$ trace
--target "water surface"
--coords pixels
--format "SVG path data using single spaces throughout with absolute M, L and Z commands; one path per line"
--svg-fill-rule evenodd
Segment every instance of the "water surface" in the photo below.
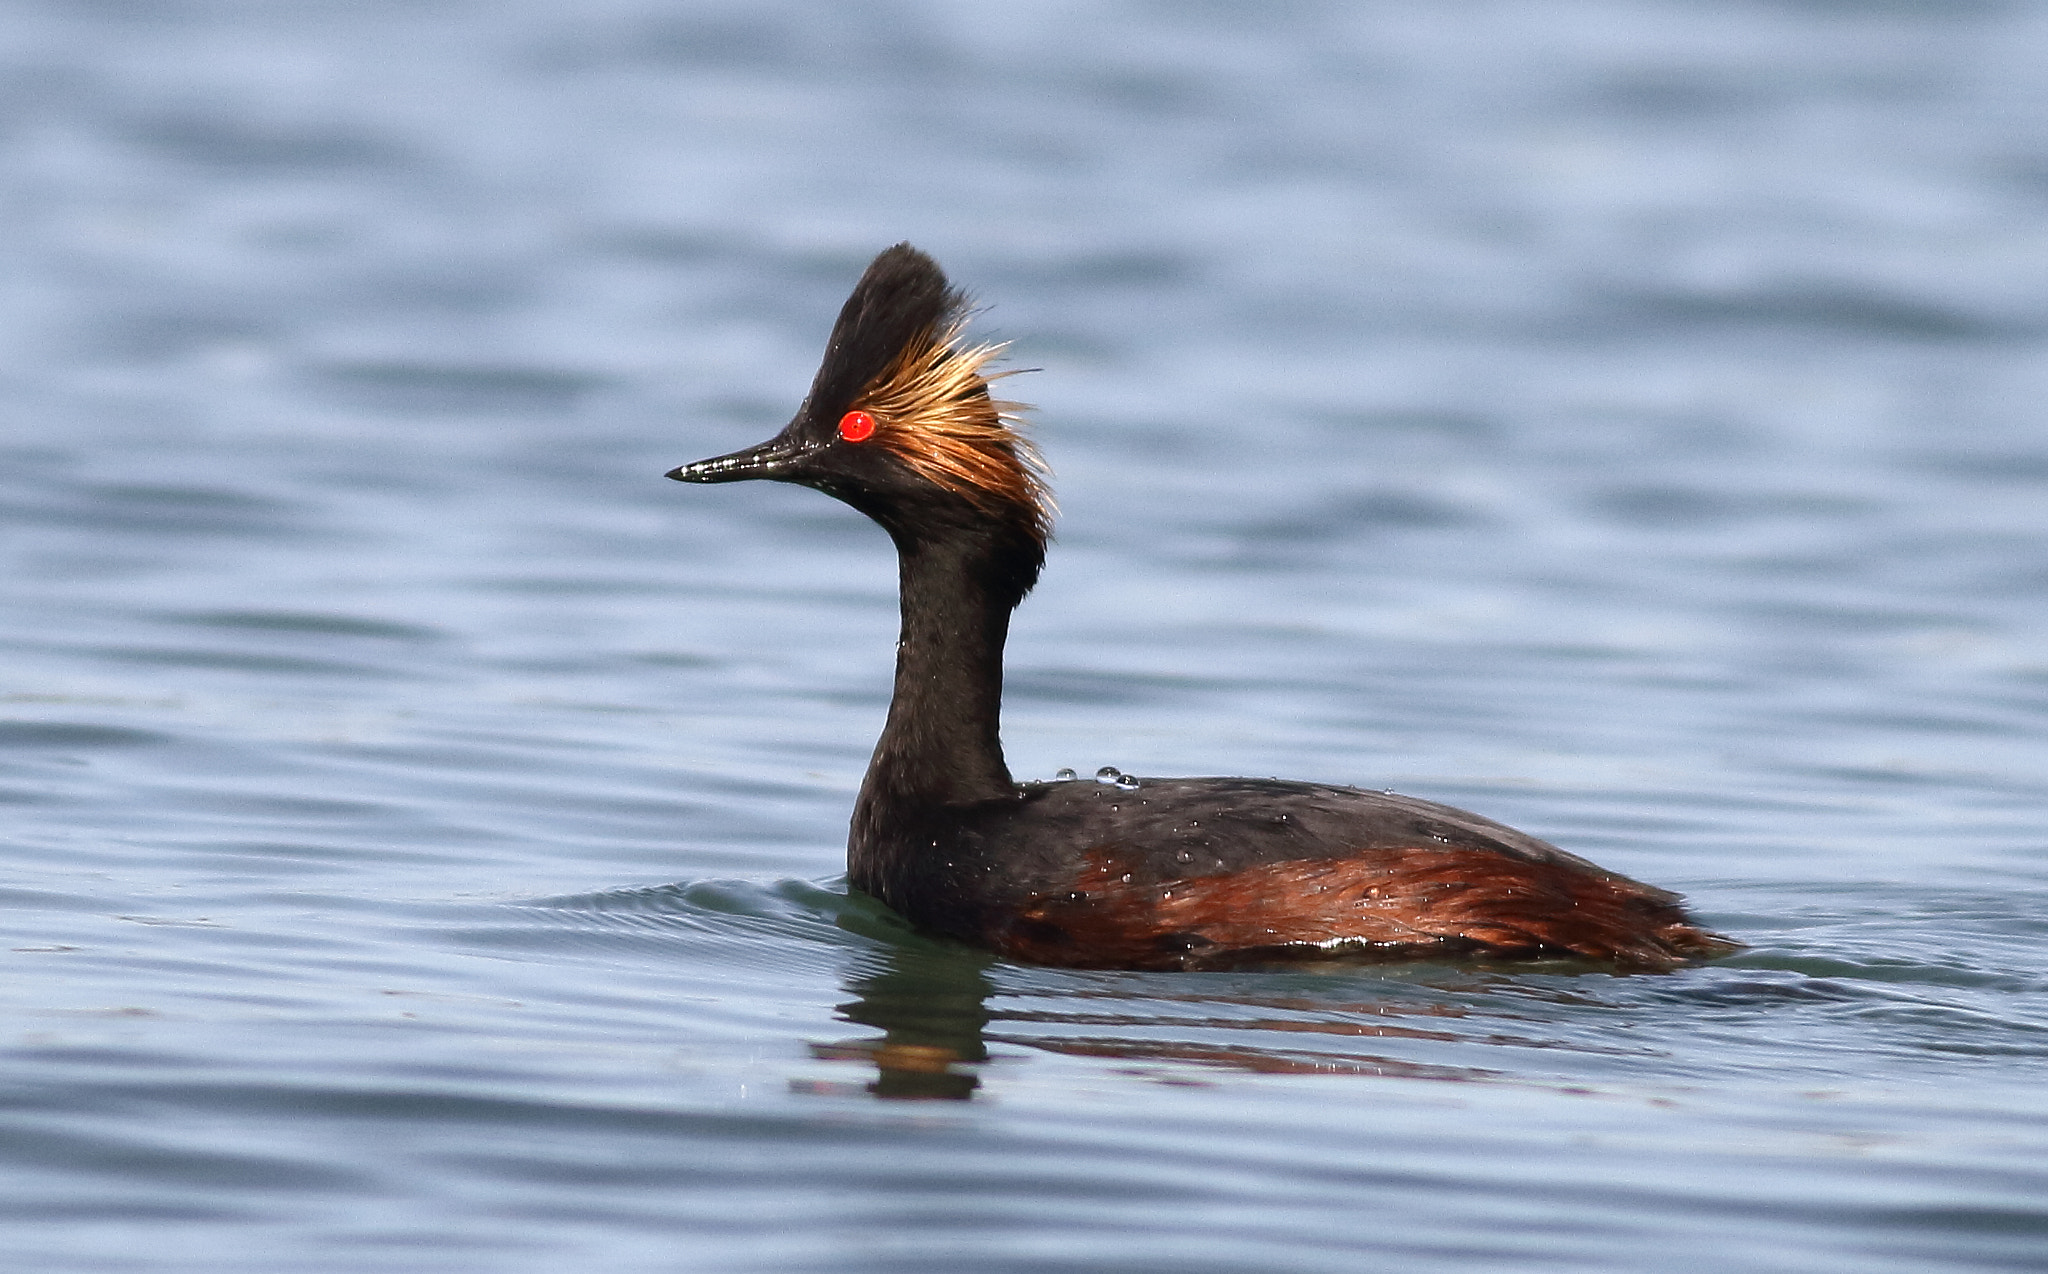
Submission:
M 12 1269 L 374 1270 L 1633 1271 L 1675 1260 L 1747 1271 L 2034 1269 L 2048 1261 L 2048 782 L 2048 97 L 2048 14 L 2028 4 L 1603 3 L 981 6 L 86 3 L 18 4 L 0 37 L 5 364 L 0 366 L 1 1181 Z M 769 435 L 800 398 L 833 312 L 871 253 L 905 237 L 932 251 L 988 305 L 978 330 L 1012 342 L 1064 508 L 1049 573 L 1014 625 L 1006 739 L 1016 772 L 1265 773 L 1397 789 L 1470 807 L 1686 895 L 1746 953 L 1664 977 L 1569 965 L 1348 965 L 1193 975 L 1035 970 L 922 940 L 843 888 L 843 823 L 886 703 L 896 604 L 886 538 L 815 492 L 677 488 L 662 471 Z

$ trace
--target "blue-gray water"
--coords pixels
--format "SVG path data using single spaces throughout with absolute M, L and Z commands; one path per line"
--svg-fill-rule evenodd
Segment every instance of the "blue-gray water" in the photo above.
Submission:
M 2042 1269 L 2048 1246 L 2048 5 L 2009 3 L 1021 4 L 12 3 L 0 25 L 0 916 L 0 1239 L 10 1271 L 1506 1271 Z M 840 505 L 797 488 L 678 488 L 663 470 L 770 434 L 802 395 L 832 314 L 870 253 L 905 237 L 932 251 L 989 306 L 979 331 L 1011 340 L 1065 512 L 1047 578 L 1016 621 L 1006 735 L 1014 769 L 1273 774 L 1395 788 L 1472 807 L 1688 896 L 1749 952 L 1671 976 L 1432 965 L 1191 975 L 1047 972 L 922 943 L 842 892 L 843 822 L 886 700 L 895 617 L 887 541 Z

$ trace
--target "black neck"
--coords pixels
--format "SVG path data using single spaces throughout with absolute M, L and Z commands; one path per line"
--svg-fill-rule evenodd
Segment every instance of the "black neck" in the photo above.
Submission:
M 899 546 L 902 621 L 892 704 L 865 781 L 856 815 L 887 813 L 877 803 L 915 807 L 980 801 L 1009 795 L 1014 790 L 999 738 L 1003 651 L 1015 598 L 991 591 L 987 541 L 961 536 Z
M 893 699 L 854 810 L 849 841 L 849 878 L 855 886 L 900 906 L 897 884 L 915 875 L 914 864 L 928 854 L 948 854 L 948 825 L 977 803 L 1014 798 L 1017 791 L 1003 757 L 999 733 L 1004 649 L 1011 612 L 1036 580 L 1044 543 L 1025 523 L 983 517 L 927 518 L 915 525 L 887 516 L 878 517 L 897 544 L 900 572 L 901 626 Z

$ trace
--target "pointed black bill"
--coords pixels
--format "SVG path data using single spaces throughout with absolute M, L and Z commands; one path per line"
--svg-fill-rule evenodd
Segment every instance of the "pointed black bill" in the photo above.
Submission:
M 785 479 L 791 476 L 790 468 L 813 450 L 782 435 L 763 443 L 728 454 L 681 466 L 668 472 L 667 477 L 678 481 L 709 484 L 754 479 Z

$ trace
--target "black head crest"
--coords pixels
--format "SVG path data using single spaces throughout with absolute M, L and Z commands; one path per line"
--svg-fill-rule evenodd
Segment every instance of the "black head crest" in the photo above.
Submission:
M 966 309 L 966 297 L 953 289 L 935 260 L 906 242 L 884 250 L 868 266 L 839 313 L 809 395 L 809 402 L 824 410 L 849 410 L 863 389 L 881 379 L 905 348 L 954 321 Z

